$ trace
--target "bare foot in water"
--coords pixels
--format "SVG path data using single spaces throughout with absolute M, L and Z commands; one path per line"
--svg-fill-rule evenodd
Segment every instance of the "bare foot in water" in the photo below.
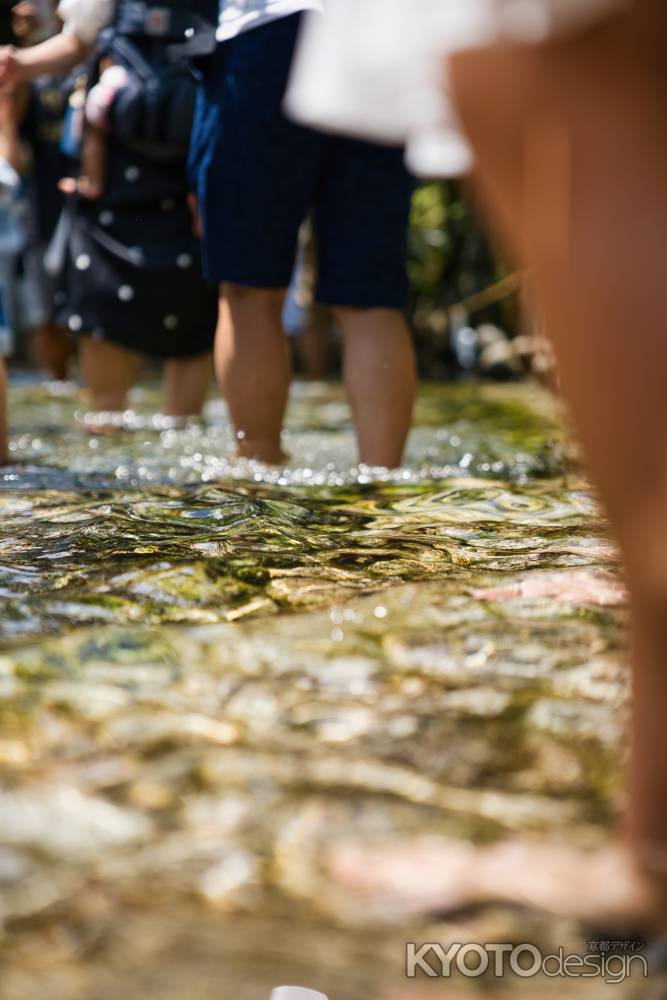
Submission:
M 279 447 L 274 447 L 268 444 L 264 443 L 253 442 L 243 438 L 238 438 L 236 457 L 239 459 L 258 462 L 264 465 L 280 467 L 284 466 L 290 461 L 291 457 L 288 453 Z
M 619 845 L 592 852 L 559 845 L 517 839 L 482 848 L 442 838 L 426 838 L 407 842 L 363 847 L 355 844 L 341 845 L 331 851 L 328 860 L 330 872 L 339 884 L 370 902 L 385 903 L 406 913 L 453 912 L 470 906 L 497 903 L 520 905 L 599 926 L 614 927 L 660 928 L 667 923 L 667 894 L 660 891 L 655 881 L 641 872 L 627 849 Z
M 500 602 L 521 599 L 531 599 L 548 598 L 559 602 L 613 607 L 624 605 L 627 601 L 627 594 L 624 586 L 617 578 L 605 572 L 579 569 L 560 571 L 534 571 L 523 578 L 505 586 L 473 590 L 472 594 L 476 599 L 494 602 Z
M 123 417 L 122 412 L 114 411 L 87 411 L 83 417 L 82 422 L 82 429 L 86 434 L 97 435 L 112 435 L 123 429 Z

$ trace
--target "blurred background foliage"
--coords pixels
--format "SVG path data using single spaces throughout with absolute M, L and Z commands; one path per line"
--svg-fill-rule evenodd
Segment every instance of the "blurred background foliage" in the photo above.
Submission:
M 447 377 L 468 371 L 478 370 L 489 339 L 494 342 L 493 358 L 503 363 L 490 366 L 497 377 L 511 377 L 520 373 L 521 365 L 510 349 L 502 350 L 499 343 L 509 344 L 519 332 L 517 295 L 501 285 L 491 303 L 470 302 L 471 298 L 508 278 L 508 270 L 478 222 L 475 213 L 462 185 L 450 180 L 422 184 L 414 194 L 410 232 L 408 266 L 411 285 L 410 318 L 415 331 L 422 374 L 432 377 Z

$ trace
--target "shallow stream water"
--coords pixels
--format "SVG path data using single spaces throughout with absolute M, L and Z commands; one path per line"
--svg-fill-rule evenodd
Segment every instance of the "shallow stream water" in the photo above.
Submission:
M 285 443 L 293 462 L 282 471 L 230 460 L 231 437 L 221 403 L 211 402 L 205 423 L 178 427 L 156 416 L 157 394 L 142 388 L 112 434 L 88 433 L 83 398 L 70 387 L 15 386 L 12 391 L 12 464 L 0 477 L 0 917 L 0 997 L 4 1000 L 266 1000 L 271 987 L 288 980 L 318 987 L 333 1000 L 452 1000 L 481 994 L 598 997 L 597 983 L 564 995 L 562 983 L 412 985 L 401 976 L 406 940 L 524 940 L 585 950 L 586 928 L 502 907 L 449 919 L 409 920 L 399 912 L 364 907 L 335 883 L 322 860 L 332 843 L 432 833 L 484 843 L 525 831 L 592 847 L 607 840 L 619 806 L 627 680 L 616 560 L 591 493 L 577 471 L 553 402 L 537 388 L 469 385 L 423 389 L 405 468 L 394 474 L 355 467 L 353 437 L 341 393 L 330 386 L 296 386 Z M 604 571 L 609 600 L 557 586 L 574 571 Z M 489 599 L 478 592 L 537 577 L 557 582 L 545 591 Z M 644 997 L 645 984 L 625 984 L 614 995 Z

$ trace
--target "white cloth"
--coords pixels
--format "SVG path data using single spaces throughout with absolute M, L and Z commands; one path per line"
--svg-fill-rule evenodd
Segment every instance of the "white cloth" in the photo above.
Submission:
M 323 0 L 221 0 L 219 22 L 216 37 L 218 41 L 228 40 L 246 31 L 260 26 L 270 21 L 301 11 L 309 10 L 322 11 L 323 7 Z
M 114 0 L 60 0 L 57 10 L 58 15 L 64 23 L 63 31 L 74 34 L 84 44 L 93 45 L 101 31 L 109 24 L 112 19 L 115 5 Z
M 408 165 L 421 176 L 454 175 L 466 172 L 471 166 L 471 153 L 457 126 L 455 113 L 446 95 L 446 56 L 457 50 L 489 44 L 503 38 L 524 42 L 541 42 L 553 35 L 578 29 L 632 0 L 328 0 L 325 14 L 309 17 L 300 44 L 286 100 L 287 112 L 304 124 L 390 143 L 406 143 Z

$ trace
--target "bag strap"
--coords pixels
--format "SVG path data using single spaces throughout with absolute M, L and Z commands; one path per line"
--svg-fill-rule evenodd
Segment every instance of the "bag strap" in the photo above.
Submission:
M 138 47 L 127 38 L 119 34 L 115 26 L 111 26 L 100 35 L 99 44 L 99 52 L 109 52 L 124 61 L 145 83 L 154 77 L 155 71 Z

